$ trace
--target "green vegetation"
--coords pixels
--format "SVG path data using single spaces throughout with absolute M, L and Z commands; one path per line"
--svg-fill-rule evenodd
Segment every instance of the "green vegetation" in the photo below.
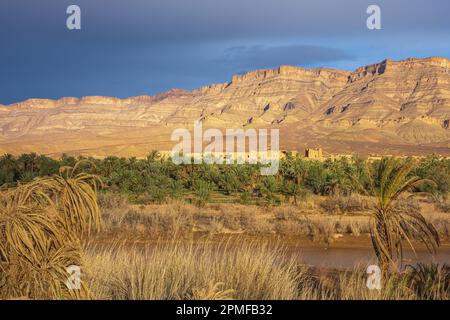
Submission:
M 247 204 L 276 205 L 282 203 L 297 203 L 310 194 L 339 196 L 337 195 L 366 194 L 368 189 L 375 195 L 374 191 L 370 187 L 370 172 L 376 169 L 380 161 L 370 162 L 368 171 L 365 159 L 357 157 L 351 159 L 327 160 L 323 162 L 309 160 L 289 154 L 280 162 L 280 169 L 277 175 L 264 177 L 259 174 L 259 166 L 246 164 L 240 165 L 174 165 L 170 159 L 163 158 L 156 152 L 152 152 L 145 159 L 110 157 L 100 159 L 64 156 L 57 160 L 44 156 L 31 153 L 16 157 L 7 154 L 0 157 L 0 185 L 14 186 L 21 182 L 28 182 L 34 178 L 56 174 L 61 166 L 73 166 L 78 160 L 88 160 L 96 166 L 81 164 L 80 169 L 87 173 L 99 176 L 105 184 L 104 190 L 124 194 L 133 202 L 162 203 L 175 198 L 183 198 L 201 206 L 208 202 L 239 202 Z M 450 160 L 432 156 L 418 160 L 417 166 L 408 173 L 408 177 L 416 176 L 419 178 L 433 180 L 433 184 L 416 186 L 410 191 L 421 192 L 429 192 L 440 198 L 446 198 L 450 189 Z M 397 160 L 404 163 L 410 160 Z

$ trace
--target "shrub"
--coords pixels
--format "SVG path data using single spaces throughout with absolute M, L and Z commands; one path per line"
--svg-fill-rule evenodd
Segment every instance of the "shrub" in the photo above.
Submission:
M 369 205 L 368 201 L 364 198 L 360 196 L 355 195 L 353 196 L 334 196 L 328 197 L 323 200 L 319 203 L 319 206 L 328 213 L 333 214 L 343 214 L 359 212 L 365 211 L 369 209 Z

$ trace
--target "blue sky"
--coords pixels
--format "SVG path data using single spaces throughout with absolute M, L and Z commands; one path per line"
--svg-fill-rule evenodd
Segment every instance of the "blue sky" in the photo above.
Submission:
M 283 64 L 311 67 L 331 67 L 352 70 L 359 66 L 377 62 L 386 58 L 399 59 L 410 57 L 442 56 L 450 58 L 450 2 L 446 0 L 318 0 L 312 1 L 292 0 L 71 0 L 0 0 L 0 104 L 7 104 L 30 98 L 56 98 L 67 96 L 105 95 L 123 97 L 158 93 L 174 88 L 192 89 L 206 84 L 228 82 L 233 74 L 245 72 L 257 68 L 273 68 Z M 366 9 L 371 4 L 380 5 L 382 12 L 382 30 L 367 30 L 366 25 Z M 66 9 L 72 3 L 81 7 L 82 30 L 71 31 L 66 28 Z

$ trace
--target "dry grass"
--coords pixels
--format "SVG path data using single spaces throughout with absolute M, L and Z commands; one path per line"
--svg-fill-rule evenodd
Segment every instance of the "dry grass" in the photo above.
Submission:
M 442 211 L 440 212 L 450 213 L 450 199 L 448 198 L 438 197 L 436 200 L 435 207 L 436 211 Z
M 99 299 L 214 299 L 218 298 L 237 299 L 295 299 L 297 295 L 297 275 L 294 261 L 286 258 L 285 252 L 280 249 L 271 249 L 266 245 L 242 241 L 238 243 L 227 243 L 217 244 L 205 242 L 196 244 L 175 242 L 154 247 L 145 247 L 121 245 L 116 248 L 107 247 L 101 250 L 89 249 L 86 254 L 86 264 L 89 268 L 89 284 L 93 297 Z
M 107 194 L 101 196 L 99 201 L 102 211 L 102 215 L 106 231 L 116 236 L 121 234 L 128 238 L 133 236 L 154 239 L 176 235 L 184 237 L 196 232 L 211 234 L 242 234 L 260 236 L 275 235 L 302 237 L 307 237 L 316 242 L 328 244 L 341 235 L 360 236 L 370 234 L 369 217 L 369 212 L 355 212 L 344 214 L 330 214 L 293 205 L 283 205 L 275 207 L 262 207 L 254 205 L 228 204 L 211 204 L 202 208 L 179 201 L 156 205 L 131 205 L 124 197 Z M 434 224 L 442 239 L 449 239 L 450 223 L 450 215 L 435 211 L 433 204 L 424 203 L 411 199 L 401 200 L 396 203 L 396 208 L 403 210 L 417 210 L 420 206 L 426 219 Z M 351 204 L 353 200 L 339 200 Z M 365 197 L 358 198 L 365 204 Z M 316 201 L 320 203 L 325 201 L 321 198 Z
M 385 281 L 385 288 L 379 292 L 366 289 L 366 273 L 359 268 L 348 272 L 320 271 L 301 265 L 279 245 L 250 241 L 238 236 L 232 242 L 188 241 L 194 232 L 217 234 L 240 233 L 254 235 L 306 235 L 314 241 L 329 244 L 338 236 L 345 233 L 357 236 L 369 233 L 368 217 L 363 214 L 328 214 L 317 211 L 318 206 L 309 204 L 304 206 L 287 205 L 265 208 L 256 206 L 232 204 L 215 204 L 201 208 L 180 202 L 143 206 L 131 205 L 126 198 L 108 194 L 102 195 L 99 200 L 106 233 L 130 239 L 135 235 L 144 236 L 144 242 L 97 245 L 91 243 L 81 249 L 79 238 L 100 223 L 99 210 L 96 200 L 96 180 L 94 176 L 78 175 L 67 169 L 61 176 L 37 180 L 17 188 L 3 191 L 0 198 L 0 298 L 63 299 L 89 298 L 100 299 L 337 299 L 449 299 L 449 270 L 427 266 L 394 275 Z M 67 279 L 66 267 L 73 264 L 82 267 L 84 285 L 82 291 L 68 291 L 63 282 Z M 433 211 L 424 214 L 441 233 L 449 234 L 447 214 Z M 414 208 L 418 203 L 398 202 L 401 208 Z M 184 237 L 183 241 L 166 240 Z M 149 239 L 156 239 L 155 244 L 150 244 Z
M 248 243 L 242 239 L 234 242 L 219 243 L 205 242 L 195 244 L 191 243 L 169 242 L 163 245 L 149 246 L 134 246 L 124 245 L 102 248 L 88 248 L 86 256 L 89 284 L 93 298 L 100 299 L 254 299 L 258 300 L 271 299 L 337 299 L 342 300 L 371 299 L 450 299 L 450 270 L 441 267 L 429 266 L 417 270 L 409 269 L 402 273 L 393 275 L 384 281 L 384 288 L 380 291 L 368 289 L 366 285 L 367 277 L 363 269 L 356 268 L 351 271 L 342 271 L 318 270 L 300 265 L 279 246 Z
M 366 212 L 370 209 L 369 205 L 369 201 L 366 197 L 358 195 L 347 196 L 335 195 L 333 196 L 325 197 L 319 204 L 320 208 L 326 213 L 331 214 L 353 214 L 357 213 Z

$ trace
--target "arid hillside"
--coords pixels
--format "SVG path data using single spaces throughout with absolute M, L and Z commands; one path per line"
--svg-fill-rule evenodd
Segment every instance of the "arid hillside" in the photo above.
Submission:
M 121 99 L 110 97 L 63 98 L 58 100 L 40 99 L 31 99 L 8 106 L 0 106 L 0 153 L 8 152 L 15 154 L 32 151 L 52 155 L 66 153 L 99 156 L 109 155 L 142 156 L 152 149 L 170 150 L 175 143 L 169 140 L 173 130 L 181 127 L 191 129 L 195 120 L 201 119 L 205 128 L 280 128 L 280 144 L 282 149 L 301 150 L 306 147 L 321 147 L 328 153 L 388 154 L 419 155 L 434 153 L 450 156 L 450 60 L 435 57 L 423 59 L 410 59 L 399 61 L 385 60 L 377 64 L 362 67 L 352 72 L 330 69 L 306 69 L 298 67 L 284 66 L 274 70 L 257 70 L 241 75 L 235 75 L 229 83 L 206 86 L 192 91 L 174 90 L 155 96 L 144 96 Z

